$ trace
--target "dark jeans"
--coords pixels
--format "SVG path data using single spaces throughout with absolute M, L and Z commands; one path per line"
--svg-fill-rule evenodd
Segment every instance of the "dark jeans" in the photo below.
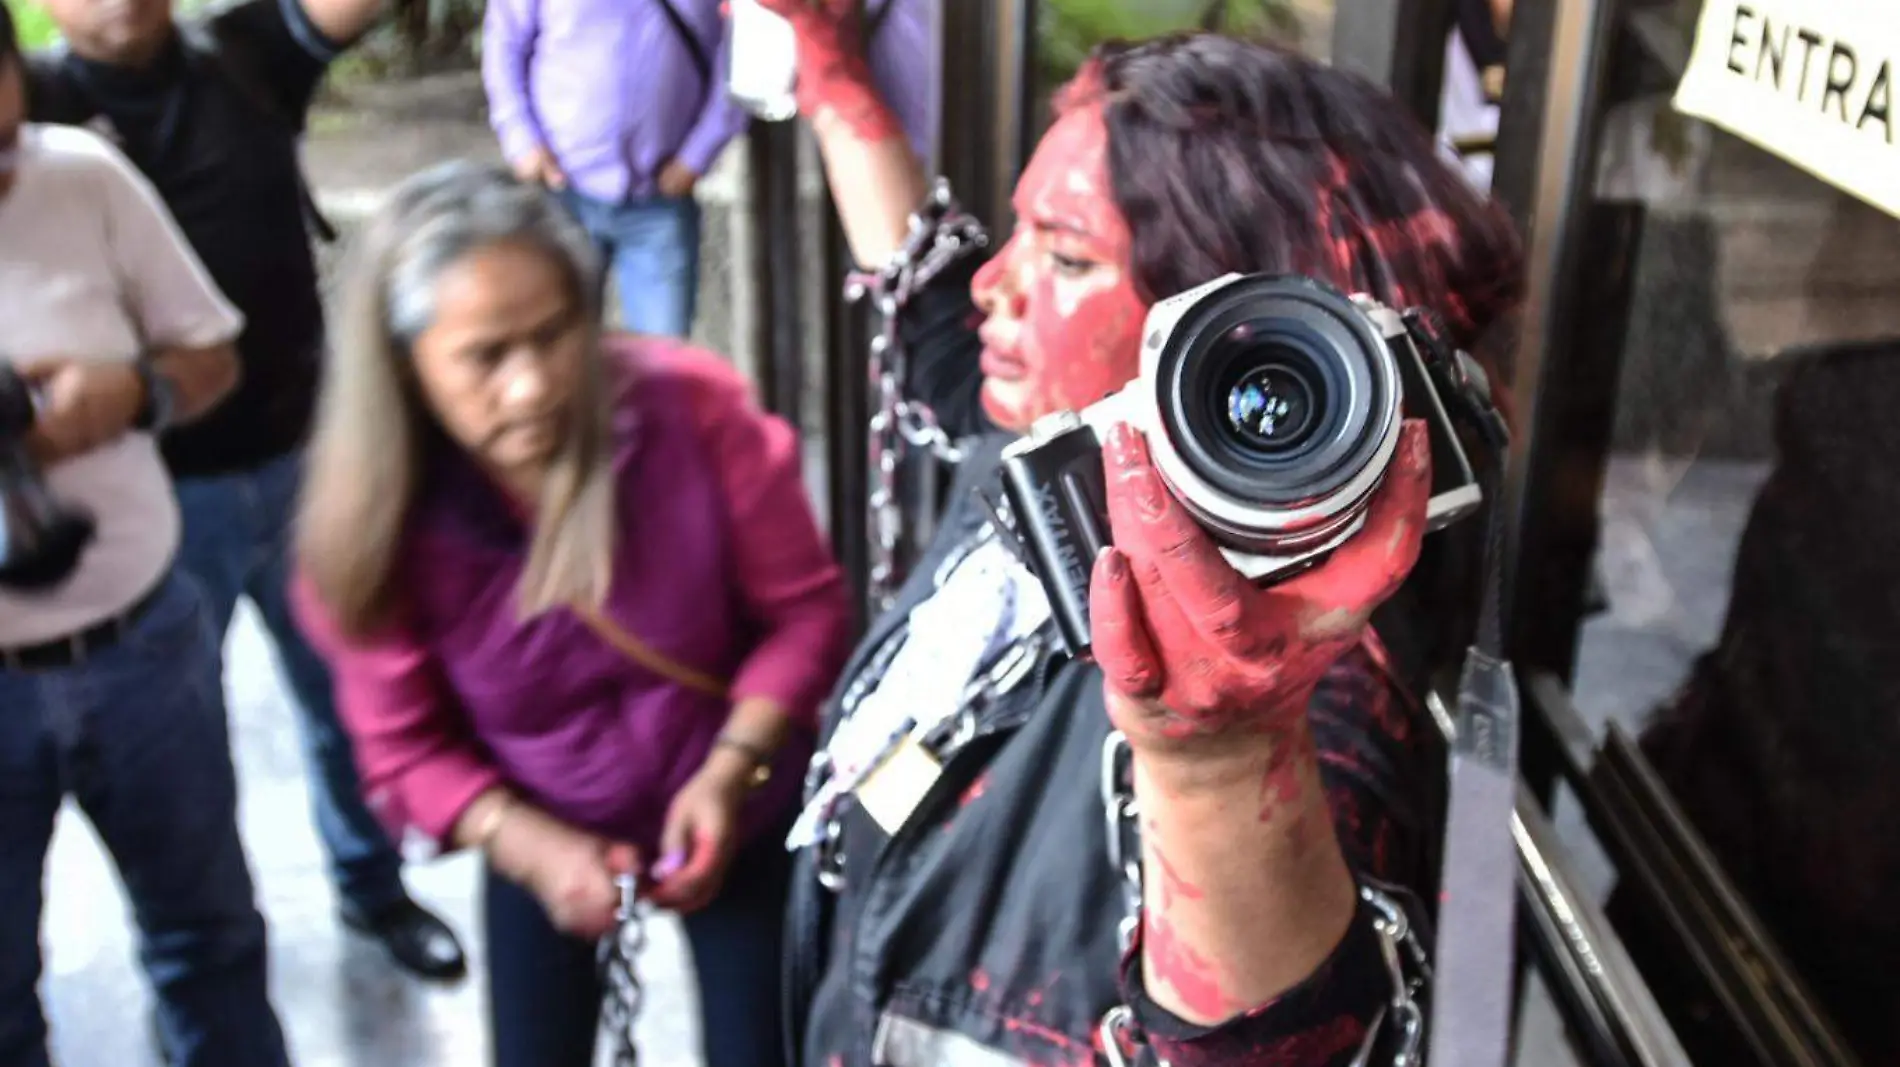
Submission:
M 47 1067 L 46 1028 L 36 991 L 42 964 L 39 939 L 45 859 L 62 799 L 70 794 L 93 825 L 118 870 L 139 929 L 139 959 L 157 994 L 159 1019 L 176 1067 L 281 1067 L 287 1062 L 283 1037 L 267 997 L 267 936 L 238 834 L 237 789 L 212 633 L 194 584 L 171 576 L 137 623 L 115 644 L 69 669 L 0 673 L 0 1066 Z M 134 1015 L 122 1024 L 143 1031 L 144 1022 Z
M 783 1061 L 780 990 L 783 914 L 790 878 L 790 857 L 783 848 L 784 832 L 767 832 L 750 845 L 733 863 L 720 896 L 706 908 L 683 919 L 701 995 L 706 1067 L 781 1067 Z M 484 928 L 487 943 L 493 1067 L 593 1067 L 602 988 L 596 970 L 596 943 L 564 936 L 551 925 L 541 905 L 531 894 L 489 870 L 485 875 Z M 642 966 L 642 978 L 651 978 L 651 966 Z
M 293 709 L 305 757 L 314 822 L 326 852 L 330 877 L 341 899 L 368 914 L 405 897 L 398 853 L 364 802 L 350 741 L 334 707 L 332 682 L 326 665 L 307 643 L 293 621 L 288 603 L 292 526 L 301 471 L 301 454 L 290 454 L 248 471 L 218 476 L 179 479 L 176 485 L 184 526 L 178 565 L 200 585 L 215 638 L 214 654 L 219 653 L 240 597 L 251 599 L 270 638 L 293 700 Z

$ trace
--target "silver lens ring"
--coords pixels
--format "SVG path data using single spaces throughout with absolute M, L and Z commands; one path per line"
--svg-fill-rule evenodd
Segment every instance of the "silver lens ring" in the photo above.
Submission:
M 1386 472 L 1396 448 L 1402 421 L 1402 385 L 1384 327 L 1351 299 L 1322 284 L 1303 279 L 1254 276 L 1208 286 L 1157 306 L 1150 322 L 1142 385 L 1135 390 L 1156 466 L 1177 497 L 1219 541 L 1240 551 L 1277 555 L 1324 547 L 1361 513 Z M 1175 435 L 1182 432 L 1183 374 L 1190 386 L 1205 384 L 1180 365 L 1214 350 L 1220 333 L 1237 321 L 1271 321 L 1301 315 L 1323 338 L 1319 359 L 1332 359 L 1328 347 L 1345 357 L 1334 379 L 1343 394 L 1331 399 L 1336 416 L 1328 430 L 1337 439 L 1322 443 L 1329 454 L 1291 468 L 1304 479 L 1308 468 L 1320 468 L 1313 494 L 1291 493 L 1282 502 L 1250 499 L 1214 483 L 1205 447 L 1198 463 L 1185 454 Z M 1245 485 L 1244 471 L 1219 471 L 1228 485 Z

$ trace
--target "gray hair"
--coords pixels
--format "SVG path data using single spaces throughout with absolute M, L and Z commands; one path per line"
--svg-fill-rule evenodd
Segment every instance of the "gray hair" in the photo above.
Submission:
M 391 577 L 421 472 L 420 448 L 433 418 L 417 386 L 409 357 L 414 343 L 434 322 L 438 284 L 444 272 L 476 250 L 506 243 L 538 248 L 562 271 L 573 299 L 591 324 L 600 321 L 601 259 L 593 241 L 550 194 L 499 169 L 456 161 L 427 170 L 403 181 L 368 224 L 351 249 L 331 358 L 326 368 L 306 470 L 298 531 L 299 565 L 345 633 L 363 634 L 385 620 L 392 603 Z M 615 528 L 607 373 L 596 336 L 570 414 L 570 433 L 548 470 L 517 597 L 524 616 L 566 604 L 598 605 L 610 584 Z
M 540 187 L 520 182 L 502 170 L 458 161 L 431 168 L 411 177 L 397 188 L 381 215 L 402 233 L 390 252 L 384 282 L 388 333 L 407 346 L 433 322 L 436 283 L 441 273 L 476 248 L 503 242 L 527 243 L 542 249 L 565 270 L 575 295 L 598 319 L 601 263 L 598 248 L 571 215 Z

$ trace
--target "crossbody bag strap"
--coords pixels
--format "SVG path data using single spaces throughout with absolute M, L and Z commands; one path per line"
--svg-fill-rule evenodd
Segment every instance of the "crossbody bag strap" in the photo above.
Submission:
M 686 48 L 703 85 L 711 86 L 712 82 L 712 65 L 703 41 L 674 6 L 671 0 L 655 0 Z
M 571 609 L 578 618 L 618 652 L 648 670 L 686 688 L 711 696 L 724 699 L 730 696 L 730 688 L 727 682 L 674 659 L 647 644 L 595 609 L 577 605 Z

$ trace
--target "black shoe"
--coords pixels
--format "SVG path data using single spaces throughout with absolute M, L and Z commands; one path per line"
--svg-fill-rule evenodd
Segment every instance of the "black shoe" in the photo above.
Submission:
M 340 917 L 346 926 L 380 943 L 399 967 L 414 976 L 428 981 L 451 982 L 462 979 L 467 973 L 466 956 L 455 934 L 443 920 L 408 897 L 404 898 L 371 914 L 347 904 L 340 908 Z

